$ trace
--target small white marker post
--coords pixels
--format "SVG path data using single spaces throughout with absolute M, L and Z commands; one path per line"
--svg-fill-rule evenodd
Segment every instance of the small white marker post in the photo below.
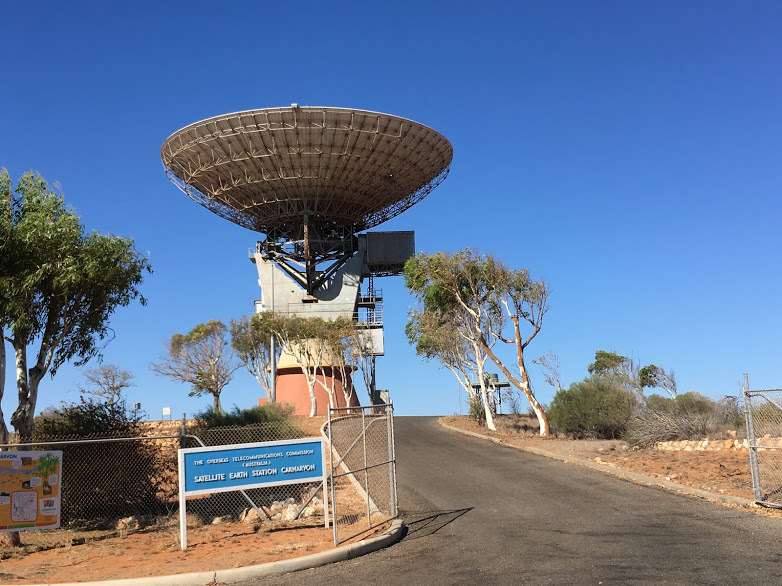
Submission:
M 180 536 L 180 550 L 186 550 L 187 546 L 186 506 L 185 481 L 184 454 L 180 449 L 178 456 L 179 493 Z

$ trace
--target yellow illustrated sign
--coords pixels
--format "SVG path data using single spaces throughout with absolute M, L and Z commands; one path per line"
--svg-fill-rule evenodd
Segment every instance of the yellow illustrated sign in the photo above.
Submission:
M 60 527 L 61 475 L 62 451 L 9 451 L 0 453 L 0 532 L 50 528 Z

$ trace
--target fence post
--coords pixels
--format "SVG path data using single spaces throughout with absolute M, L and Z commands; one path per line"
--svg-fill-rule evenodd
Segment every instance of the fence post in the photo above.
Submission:
M 763 500 L 759 471 L 756 439 L 755 434 L 751 400 L 751 395 L 748 382 L 748 374 L 744 372 L 744 384 L 742 389 L 748 445 L 748 450 L 750 461 L 750 465 L 753 493 L 756 503 Z
M 330 405 L 328 411 L 328 444 L 330 469 L 329 476 L 331 488 L 331 497 L 332 517 L 333 535 L 335 548 L 338 544 L 337 511 L 336 492 L 334 480 L 335 471 L 334 458 L 334 452 L 332 432 L 332 407 Z
M 183 413 L 182 416 L 180 432 L 180 448 L 186 448 L 186 432 L 187 434 L 186 427 L 186 413 Z
M 387 429 L 389 478 L 390 512 L 391 517 L 394 518 L 397 516 L 397 510 L 395 478 L 395 459 L 393 433 L 393 408 L 390 404 L 385 406 L 387 423 Z

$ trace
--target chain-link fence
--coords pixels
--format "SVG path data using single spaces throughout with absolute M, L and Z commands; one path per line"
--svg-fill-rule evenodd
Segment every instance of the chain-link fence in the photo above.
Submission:
M 754 497 L 756 502 L 770 506 L 782 507 L 782 389 L 758 390 L 745 390 L 743 394 Z
M 393 409 L 391 405 L 337 409 L 329 409 L 329 439 L 332 449 L 331 453 L 332 499 L 334 515 L 334 540 L 336 545 L 397 517 L 397 505 L 393 423 Z
M 179 428 L 170 427 L 158 435 L 125 437 L 120 434 L 93 436 L 37 436 L 31 443 L 0 445 L 0 449 L 39 451 L 58 450 L 63 451 L 60 512 L 62 530 L 131 532 L 153 526 L 160 528 L 175 528 L 179 522 L 178 449 L 298 439 L 312 436 L 314 432 L 301 430 L 294 419 L 239 427 L 201 428 L 183 423 Z M 397 517 L 396 486 L 392 406 L 381 406 L 331 410 L 329 417 L 330 466 L 335 546 Z M 187 523 L 189 527 L 226 522 L 279 526 L 319 526 L 325 523 L 323 484 L 313 482 L 191 496 L 187 497 Z
M 119 437 L 115 435 L 54 437 L 38 436 L 30 443 L 0 445 L 0 449 L 40 451 L 61 449 L 63 453 L 60 512 L 62 529 L 132 531 L 151 526 L 176 526 L 178 521 L 178 448 L 297 439 L 311 435 L 298 428 L 293 420 L 244 426 L 203 429 L 182 423 L 179 433 L 141 437 Z M 218 522 L 239 521 L 251 524 L 266 522 L 277 525 L 324 524 L 324 512 L 322 482 L 273 487 L 188 497 L 187 522 L 190 527 Z
M 133 516 L 135 526 L 157 522 L 158 517 L 169 517 L 177 511 L 177 452 L 180 442 L 179 434 L 144 437 L 123 437 L 116 435 L 103 434 L 82 436 L 39 436 L 31 443 L 3 445 L 0 449 L 44 451 L 49 450 L 61 450 L 63 454 L 60 509 L 62 528 L 105 529 L 122 525 L 121 519 Z

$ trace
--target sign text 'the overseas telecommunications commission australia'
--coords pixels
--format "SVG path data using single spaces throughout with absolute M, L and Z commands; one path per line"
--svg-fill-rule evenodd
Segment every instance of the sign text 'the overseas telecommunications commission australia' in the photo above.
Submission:
M 293 440 L 184 449 L 179 450 L 180 475 L 183 471 L 184 494 L 191 495 L 240 490 L 249 488 L 321 481 L 325 475 L 325 455 L 322 438 L 305 438 Z

